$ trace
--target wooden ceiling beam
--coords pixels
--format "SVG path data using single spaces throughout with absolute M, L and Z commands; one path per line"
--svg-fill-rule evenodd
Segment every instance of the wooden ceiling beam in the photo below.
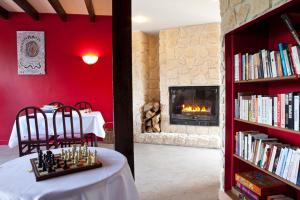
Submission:
M 35 8 L 26 0 L 12 0 L 21 8 L 29 15 L 35 20 L 39 20 L 39 14 Z
M 66 21 L 67 19 L 67 15 L 64 9 L 59 1 L 60 0 L 48 0 L 48 1 L 59 16 L 60 17 L 62 21 Z
M 9 17 L 9 12 L 7 10 L 0 6 L 0 16 L 5 19 L 8 19 Z
M 85 0 L 85 2 L 90 18 L 90 20 L 93 22 L 95 22 L 96 17 L 93 5 L 92 0 Z

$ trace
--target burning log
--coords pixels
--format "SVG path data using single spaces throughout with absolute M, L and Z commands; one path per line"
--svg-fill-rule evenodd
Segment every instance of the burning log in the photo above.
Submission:
M 143 124 L 142 128 L 143 132 L 159 132 L 161 131 L 160 126 L 160 117 L 161 119 L 160 110 L 160 104 L 157 102 L 152 102 L 144 105 L 142 110 L 143 112 Z

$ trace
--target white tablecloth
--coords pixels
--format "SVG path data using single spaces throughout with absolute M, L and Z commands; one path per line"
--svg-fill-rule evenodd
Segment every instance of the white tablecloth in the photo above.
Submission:
M 105 122 L 100 112 L 92 112 L 88 113 L 81 113 L 82 119 L 83 129 L 83 133 L 94 133 L 96 136 L 104 138 L 105 136 L 105 132 L 103 128 L 103 126 Z M 16 123 L 15 121 L 10 137 L 8 147 L 12 148 L 18 145 L 18 141 Z M 23 116 L 19 118 L 20 124 L 20 128 L 22 137 L 25 138 L 27 137 L 27 127 L 26 120 L 25 116 Z M 46 116 L 47 116 L 48 126 L 49 135 L 54 135 L 53 124 L 53 113 L 47 113 Z M 43 117 L 41 114 L 38 114 L 38 121 L 39 131 L 40 135 L 46 134 L 45 133 L 45 127 Z M 61 113 L 57 113 L 57 119 L 56 117 L 57 125 L 57 132 L 59 133 L 63 133 L 63 126 L 62 117 Z M 73 119 L 74 131 L 78 131 L 76 132 L 79 133 L 79 118 L 76 112 L 73 116 Z M 35 126 L 34 119 L 30 119 L 30 124 L 32 135 L 35 135 Z M 67 118 L 66 122 L 67 132 L 69 132 L 70 128 L 70 120 Z
M 133 178 L 126 159 L 122 154 L 112 150 L 100 148 L 91 148 L 91 150 L 96 149 L 98 157 L 100 157 L 104 167 L 67 175 L 38 182 L 36 182 L 34 173 L 28 171 L 32 168 L 29 159 L 37 156 L 37 153 L 15 159 L 0 166 L 0 199 L 3 200 L 80 200 L 139 200 L 138 195 Z M 61 152 L 60 148 L 52 151 L 55 152 Z

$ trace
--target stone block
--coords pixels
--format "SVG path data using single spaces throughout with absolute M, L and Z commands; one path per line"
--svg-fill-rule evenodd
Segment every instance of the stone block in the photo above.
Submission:
M 239 5 L 235 8 L 235 9 L 237 24 L 240 24 L 245 22 L 247 18 L 248 14 L 250 10 L 250 5 L 248 3 L 244 3 Z
M 251 3 L 251 8 L 250 13 L 247 19 L 251 19 L 256 16 L 261 14 L 265 11 L 270 8 L 270 0 L 252 0 Z
M 230 0 L 230 6 L 234 6 L 242 2 L 242 0 Z

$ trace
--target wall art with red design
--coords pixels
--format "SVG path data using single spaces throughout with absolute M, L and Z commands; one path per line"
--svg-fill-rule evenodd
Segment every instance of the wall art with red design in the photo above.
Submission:
M 18 74 L 21 75 L 41 75 L 45 74 L 45 47 L 44 32 L 40 31 L 17 31 L 17 48 L 18 70 Z

